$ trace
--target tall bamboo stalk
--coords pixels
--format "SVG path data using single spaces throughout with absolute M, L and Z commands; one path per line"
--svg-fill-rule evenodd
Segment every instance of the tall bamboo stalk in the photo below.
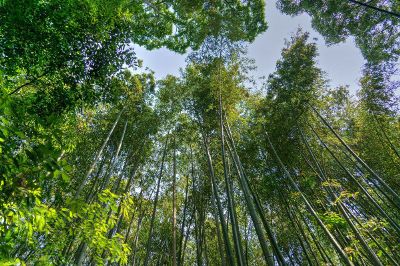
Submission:
M 322 140 L 314 129 L 311 127 L 312 130 L 319 140 L 324 147 L 330 154 L 338 164 L 358 187 L 368 199 L 388 221 L 396 231 L 400 236 L 400 227 L 380 206 L 375 200 L 369 193 L 358 181 L 349 171 L 340 161 L 337 157 Z
M 248 210 L 253 222 L 256 232 L 258 238 L 262 249 L 265 260 L 268 265 L 274 265 L 273 259 L 273 255 L 270 253 L 268 245 L 261 226 L 259 217 L 257 215 L 254 199 L 252 199 L 250 190 L 248 186 L 248 182 L 246 181 L 246 177 L 240 163 L 240 160 L 236 152 L 235 145 L 232 138 L 228 138 L 231 146 L 232 146 L 231 153 L 234 164 L 239 177 L 239 183 L 243 192 L 246 203 Z
M 255 204 L 256 209 L 260 217 L 263 224 L 264 228 L 271 243 L 275 254 L 277 258 L 280 265 L 286 265 L 284 257 L 275 238 L 271 227 L 267 221 L 264 214 L 261 203 L 259 199 L 251 185 L 248 181 L 248 177 L 244 176 L 244 180 L 252 198 Z M 230 127 L 228 122 L 226 120 L 226 125 L 223 126 L 227 134 L 229 142 L 231 143 L 232 147 L 235 147 L 235 144 Z M 236 153 L 235 149 L 231 148 L 228 142 L 228 149 L 232 157 L 233 155 L 232 151 Z M 241 164 L 240 159 L 237 155 L 239 166 L 242 170 L 243 175 L 246 175 Z
M 377 116 L 374 112 L 373 116 L 379 127 L 379 128 L 387 141 L 390 147 L 399 159 L 400 159 L 400 154 L 397 149 L 392 142 L 384 129 L 382 124 L 377 117 Z
M 222 233 L 225 245 L 225 249 L 230 266 L 231 265 L 235 265 L 231 248 L 230 242 L 227 231 L 227 228 L 224 217 L 222 207 L 218 193 L 218 189 L 216 181 L 210 153 L 207 142 L 206 141 L 205 136 L 203 136 L 204 147 L 206 152 L 207 161 L 211 179 L 212 186 L 212 190 L 215 200 L 217 207 L 220 223 L 221 223 Z
M 78 198 L 83 188 L 86 184 L 97 163 L 101 156 L 105 147 L 107 144 L 119 120 L 124 110 L 125 109 L 122 109 L 117 116 L 117 117 L 108 134 L 101 147 L 95 157 L 93 161 L 86 174 L 78 187 L 76 192 L 74 196 L 75 199 Z
M 125 137 L 128 121 L 129 120 L 126 120 L 122 134 L 115 154 L 113 159 L 111 163 L 111 168 L 109 174 L 107 174 L 102 186 L 102 189 L 105 189 L 108 185 L 110 181 L 111 176 L 114 170 L 115 165 L 118 159 L 121 149 L 123 141 Z
M 178 259 L 177 263 L 178 265 L 182 265 L 183 262 L 181 261 L 183 245 L 184 233 L 186 218 L 187 209 L 188 205 L 188 201 L 189 181 L 189 175 L 187 175 L 186 178 L 185 194 L 184 205 L 183 210 L 181 227 L 180 232 L 179 248 L 178 253 Z M 192 172 L 191 170 L 192 180 L 194 175 L 193 173 L 194 171 L 193 167 L 193 163 L 192 165 Z M 192 152 L 191 150 L 191 154 L 192 156 Z
M 173 241 L 172 250 L 172 265 L 175 266 L 177 265 L 177 252 L 176 248 L 177 244 L 176 237 L 176 177 L 177 173 L 176 166 L 176 140 L 174 136 L 174 142 L 173 161 L 173 183 L 172 185 L 173 201 L 172 226 L 172 237 Z
M 146 252 L 145 259 L 143 265 L 147 266 L 149 262 L 151 249 L 151 245 L 153 233 L 153 229 L 154 225 L 157 206 L 159 196 L 160 186 L 162 176 L 163 172 L 165 159 L 167 151 L 168 137 L 167 135 L 167 138 L 165 142 L 164 149 L 161 161 L 160 172 L 159 170 L 157 185 L 155 197 L 153 207 L 151 219 L 150 226 L 147 243 L 146 248 Z
M 227 195 L 228 206 L 229 216 L 232 227 L 232 232 L 235 250 L 236 259 L 239 265 L 245 265 L 245 262 L 243 258 L 243 251 L 241 242 L 241 238 L 237 221 L 235 206 L 232 190 L 229 178 L 226 159 L 225 154 L 225 144 L 223 119 L 222 102 L 222 96 L 220 90 L 219 99 L 219 116 L 220 128 L 221 148 L 221 152 L 223 167 L 224 177 Z
M 350 153 L 358 162 L 366 168 L 368 172 L 376 178 L 393 196 L 397 204 L 397 206 L 400 206 L 400 196 L 389 186 L 386 183 L 379 175 L 368 166 L 368 164 L 361 159 L 346 143 L 338 134 L 326 120 L 317 110 L 316 108 L 310 105 L 311 107 L 321 120 L 329 129 L 341 143 Z
M 290 183 L 293 188 L 298 192 L 312 215 L 316 220 L 327 236 L 346 265 L 350 265 L 353 266 L 353 264 L 341 247 L 335 238 L 322 221 L 318 216 L 314 209 L 293 179 L 291 175 L 286 168 L 282 162 L 273 145 L 271 141 L 267 132 L 265 131 L 266 138 L 269 145 L 275 158 L 282 170 L 284 174 Z

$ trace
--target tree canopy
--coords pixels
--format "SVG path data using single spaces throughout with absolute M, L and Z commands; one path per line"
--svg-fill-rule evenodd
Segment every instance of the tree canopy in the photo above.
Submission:
M 373 63 L 379 63 L 387 61 L 397 62 L 400 52 L 400 45 L 398 41 L 400 33 L 399 29 L 400 19 L 399 21 L 400 6 L 397 0 L 384 1 L 339 1 L 335 0 L 323 1 L 303 0 L 299 1 L 287 0 L 279 0 L 277 5 L 280 10 L 287 14 L 293 15 L 297 15 L 303 12 L 308 13 L 312 18 L 312 24 L 315 29 L 324 36 L 327 43 L 332 44 L 345 41 L 349 37 L 353 37 L 357 45 L 366 59 Z M 357 4 L 357 2 L 367 4 L 374 7 L 393 12 L 399 16 L 396 16 L 364 6 Z

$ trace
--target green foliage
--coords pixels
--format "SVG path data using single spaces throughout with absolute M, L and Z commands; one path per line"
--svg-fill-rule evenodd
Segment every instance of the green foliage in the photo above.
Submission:
M 297 15 L 306 12 L 312 17 L 312 25 L 319 33 L 323 35 L 328 44 L 332 44 L 342 42 L 350 37 L 354 37 L 356 43 L 364 56 L 369 62 L 378 63 L 388 61 L 396 62 L 400 54 L 399 29 L 399 18 L 371 9 L 357 5 L 348 1 L 334 1 L 336 0 L 322 1 L 304 0 L 300 1 L 288 0 L 279 0 L 277 4 L 278 8 L 283 12 L 290 15 Z M 394 0 L 388 1 L 374 1 L 370 3 L 371 5 L 395 12 L 399 13 L 400 7 L 398 1 Z
M 178 265 L 239 263 L 238 247 L 243 246 L 243 260 L 249 265 L 265 265 L 273 254 L 274 263 L 300 265 L 328 265 L 381 263 L 390 266 L 398 258 L 399 238 L 398 194 L 400 128 L 395 88 L 397 84 L 390 79 L 393 69 L 389 63 L 377 63 L 398 58 L 396 23 L 380 14 L 359 8 L 351 10 L 347 1 L 279 1 L 280 8 L 291 15 L 306 11 L 313 16 L 314 25 L 332 44 L 352 35 L 370 62 L 365 67 L 358 98 L 351 97 L 347 87 L 329 88 L 322 70 L 317 67 L 317 47 L 301 29 L 287 41 L 273 73 L 266 82 L 266 95 L 252 85 L 249 73 L 254 67 L 251 60 L 245 57 L 245 44 L 266 29 L 264 1 L 183 1 L 26 0 L 17 2 L 0 1 L 0 199 L 0 265 L 128 265 L 146 262 L 150 265 L 171 265 L 171 247 L 176 243 Z M 152 71 L 132 72 L 139 64 L 131 47 L 133 43 L 152 49 L 164 47 L 183 53 L 187 48 L 200 49 L 191 54 L 181 76 L 156 80 Z M 230 245 L 236 257 L 226 257 Z M 353 148 L 350 155 L 343 141 Z
M 295 161 L 294 157 L 298 157 L 298 153 L 297 148 L 300 142 L 299 127 L 304 131 L 305 125 L 310 119 L 309 105 L 315 105 L 322 89 L 325 87 L 325 81 L 322 75 L 322 72 L 316 65 L 315 59 L 317 55 L 316 43 L 308 43 L 308 33 L 303 33 L 299 29 L 295 36 L 292 37 L 290 41 L 286 41 L 286 47 L 282 50 L 281 59 L 277 62 L 276 71 L 268 77 L 267 86 L 267 94 L 265 100 L 260 105 L 261 117 L 265 122 L 262 130 L 267 130 L 271 137 L 273 143 L 285 144 L 277 147 L 279 154 L 284 161 L 291 162 Z
M 127 257 L 130 251 L 129 246 L 123 242 L 123 236 L 119 234 L 114 235 L 111 239 L 107 239 L 107 232 L 115 226 L 118 217 L 115 215 L 108 216 L 110 212 L 116 212 L 118 208 L 117 203 L 118 196 L 107 189 L 98 194 L 99 202 L 86 206 L 80 204 L 78 213 L 78 217 L 82 218 L 82 223 L 79 227 L 81 234 L 80 238 L 87 243 L 94 259 L 98 264 L 102 264 L 103 260 L 102 255 L 103 251 L 108 253 L 107 259 L 111 262 L 115 262 L 119 261 L 123 264 L 127 264 Z

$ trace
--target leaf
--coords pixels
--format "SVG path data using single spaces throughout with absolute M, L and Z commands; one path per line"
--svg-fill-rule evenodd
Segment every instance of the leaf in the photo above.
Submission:
M 61 176 L 64 182 L 69 182 L 70 180 L 69 174 L 68 176 L 63 170 L 61 173 Z
M 30 158 L 29 159 L 33 160 L 31 161 L 36 161 L 37 156 L 36 155 L 36 154 L 29 150 L 25 150 L 26 155 Z

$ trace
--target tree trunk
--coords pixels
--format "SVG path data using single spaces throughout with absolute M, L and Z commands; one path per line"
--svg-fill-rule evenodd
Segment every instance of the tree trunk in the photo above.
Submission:
M 256 233 L 263 251 L 264 257 L 268 265 L 274 265 L 273 258 L 269 251 L 268 245 L 261 227 L 259 219 L 257 215 L 256 210 L 257 206 L 255 198 L 252 194 L 253 194 L 249 186 L 249 183 L 246 176 L 245 177 L 244 171 L 239 158 L 237 154 L 235 144 L 231 134 L 229 126 L 227 126 L 227 134 L 230 145 L 228 145 L 228 149 L 233 159 L 234 164 L 239 177 L 240 184 L 243 192 L 247 207 L 253 222 Z M 269 229 L 268 223 L 267 225 L 266 220 L 264 226 Z M 283 257 L 280 263 L 285 264 Z M 269 232 L 272 236 L 271 230 Z M 231 144 L 232 148 L 229 148 Z M 279 249 L 277 249 L 279 255 Z M 268 229 L 266 233 L 268 234 Z
M 319 140 L 324 147 L 330 154 L 338 164 L 358 187 L 368 199 L 388 221 L 396 231 L 400 236 L 400 226 L 386 213 L 372 197 L 369 193 L 358 181 L 347 169 L 340 161 L 337 157 L 322 140 L 313 128 L 311 127 L 312 130 Z
M 87 181 L 94 169 L 98 161 L 102 154 L 104 149 L 108 142 L 119 120 L 124 110 L 124 107 L 119 113 L 114 123 L 109 132 L 100 149 L 96 155 L 94 160 L 87 172 L 84 178 L 77 189 L 76 193 L 75 194 L 74 199 L 78 198 L 83 188 L 86 184 Z
M 220 128 L 221 148 L 221 152 L 223 168 L 225 184 L 226 188 L 229 214 L 230 220 L 232 227 L 232 232 L 236 258 L 239 265 L 245 265 L 243 257 L 243 251 L 241 242 L 241 238 L 237 221 L 235 206 L 232 191 L 230 179 L 227 168 L 227 164 L 225 156 L 225 145 L 223 119 L 222 96 L 220 91 L 219 100 L 219 116 Z
M 253 222 L 255 230 L 261 246 L 266 263 L 271 266 L 274 265 L 272 253 L 271 255 L 262 229 L 260 223 L 259 217 L 257 215 L 255 206 L 254 201 L 251 197 L 251 193 L 248 184 L 245 179 L 246 179 L 243 169 L 241 167 L 240 161 L 236 153 L 234 144 L 232 138 L 230 140 L 232 147 L 231 152 L 236 170 L 238 174 L 241 187 L 243 192 L 247 207 Z
M 108 175 L 107 174 L 104 183 L 103 181 L 102 189 L 106 189 L 110 181 L 110 179 L 114 169 L 114 166 L 115 164 L 118 159 L 119 155 L 122 145 L 125 135 L 128 121 L 126 121 L 124 127 L 119 143 L 115 154 L 114 158 L 111 163 L 111 167 L 110 171 Z
M 235 265 L 234 262 L 232 254 L 231 249 L 230 243 L 227 231 L 227 227 L 225 221 L 221 204 L 220 199 L 218 195 L 218 190 L 213 168 L 212 163 L 211 157 L 208 146 L 204 135 L 203 137 L 204 147 L 205 149 L 208 165 L 209 170 L 212 184 L 212 190 L 216 203 L 218 211 L 220 223 L 221 223 L 222 231 L 223 239 L 224 237 L 225 248 L 228 260 L 230 265 Z
M 336 132 L 321 114 L 314 107 L 310 105 L 311 107 L 321 120 L 329 129 L 341 143 L 350 153 L 358 162 L 366 168 L 368 172 L 376 178 L 393 196 L 397 206 L 400 211 L 400 198 L 398 194 L 386 184 L 386 182 L 376 173 L 355 153 L 346 143 Z
M 165 156 L 166 156 L 167 147 L 168 141 L 168 136 L 165 142 L 165 144 L 161 162 L 160 171 L 158 177 L 156 192 L 155 198 L 154 201 L 150 227 L 149 232 L 148 239 L 146 247 L 146 254 L 145 259 L 143 265 L 146 266 L 148 265 L 150 257 L 151 247 L 152 237 L 154 224 L 157 206 L 159 195 L 160 188 L 160 184 L 163 172 Z
M 187 208 L 188 204 L 188 200 L 189 182 L 189 174 L 186 178 L 185 195 L 183 212 L 182 217 L 183 215 L 182 222 L 180 232 L 180 236 L 178 256 L 178 260 L 177 262 L 179 266 L 182 265 L 183 265 L 183 258 L 181 262 L 182 254 L 184 234 L 185 225 Z M 192 149 L 190 153 L 191 155 L 191 171 L 192 181 L 194 177 L 194 169 L 193 164 Z
M 177 265 L 177 261 L 176 238 L 176 174 L 177 176 L 176 167 L 176 141 L 174 137 L 174 144 L 173 163 L 173 182 L 172 186 L 173 194 L 173 204 L 172 223 L 173 221 L 172 228 L 173 235 L 172 237 L 173 241 L 172 252 L 172 265 L 175 266 Z
M 281 168 L 290 183 L 293 187 L 301 196 L 307 207 L 312 215 L 326 234 L 338 253 L 346 265 L 353 265 L 353 263 L 352 263 L 335 238 L 330 232 L 328 229 L 318 216 L 317 214 L 307 199 L 297 185 L 293 180 L 290 173 L 288 172 L 286 168 L 283 164 L 274 147 L 271 141 L 267 132 L 265 130 L 267 141 L 271 149 L 274 156 Z

